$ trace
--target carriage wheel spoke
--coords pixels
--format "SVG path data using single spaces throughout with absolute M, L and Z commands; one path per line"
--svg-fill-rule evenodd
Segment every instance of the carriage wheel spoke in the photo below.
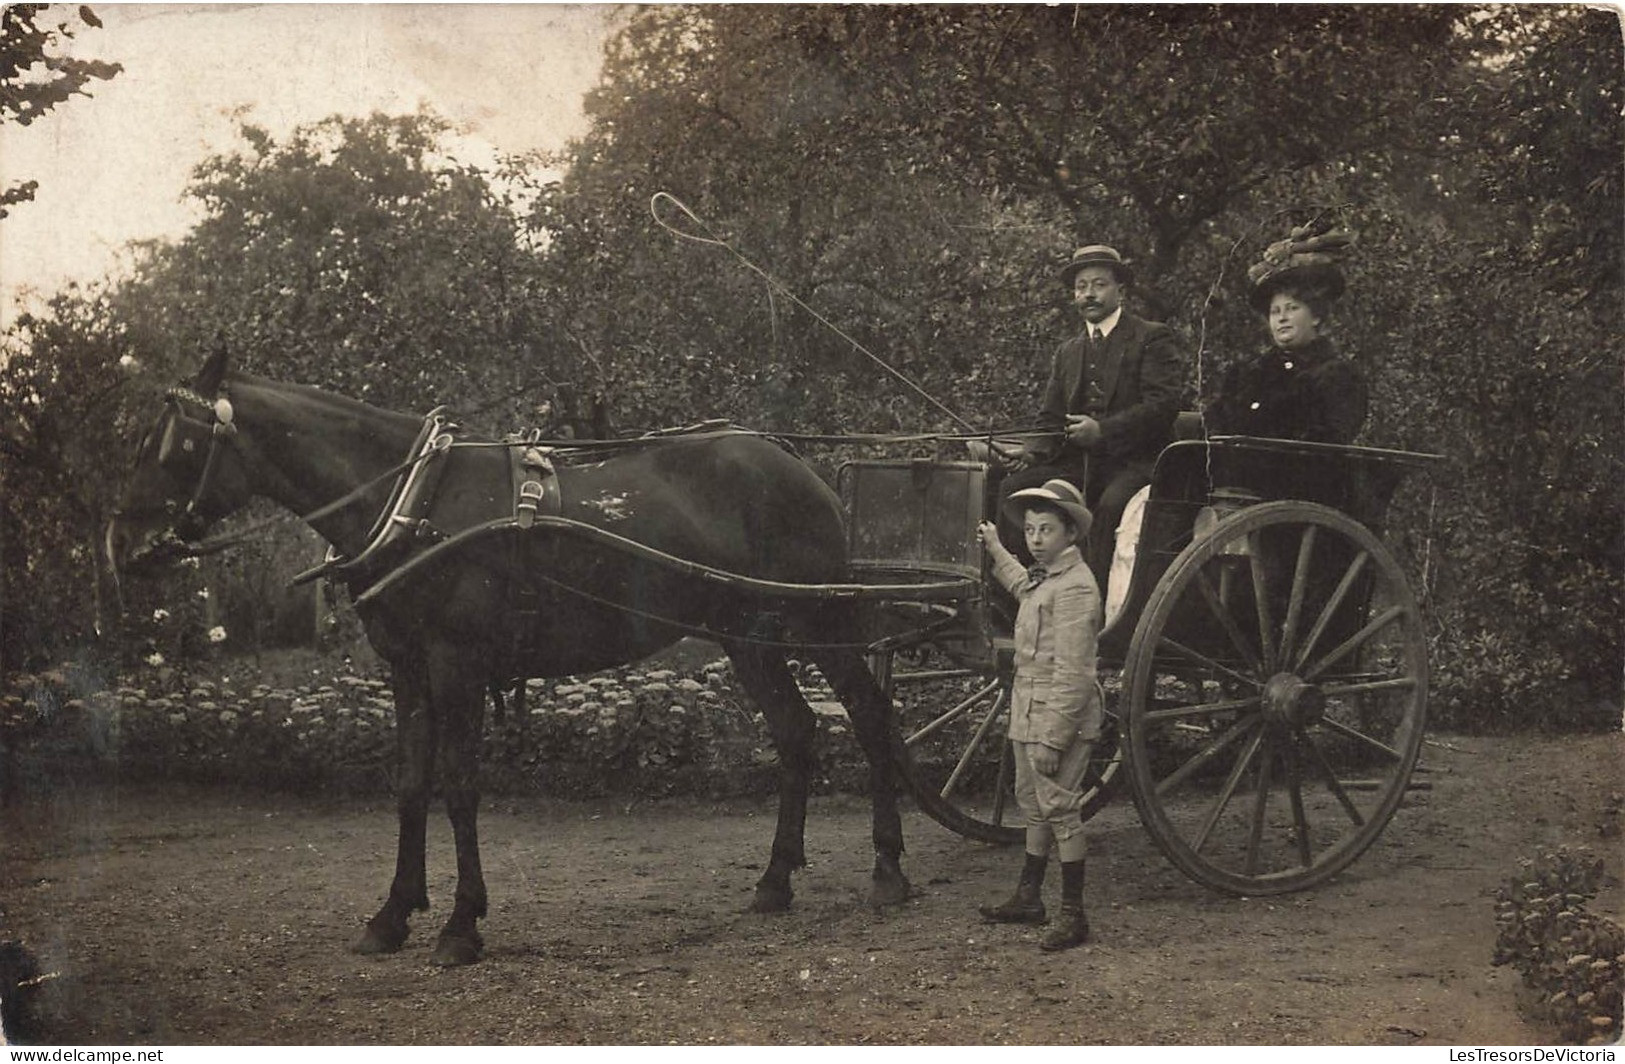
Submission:
M 1214 617 L 1218 620 L 1238 653 L 1254 671 L 1264 671 L 1257 655 L 1247 643 L 1245 637 L 1229 611 L 1223 604 L 1219 594 L 1213 587 L 1205 572 L 1199 572 L 1195 579 L 1195 585 Z
M 1262 657 L 1266 667 L 1261 671 L 1272 672 L 1277 659 L 1272 631 L 1272 621 L 1269 606 L 1267 581 L 1264 566 L 1261 537 L 1255 532 L 1248 536 L 1249 545 L 1248 558 L 1251 575 Z
M 990 727 L 1004 703 L 1005 692 L 1001 689 L 959 759 L 954 769 L 939 792 L 944 799 L 948 799 L 976 752 L 980 749 Z
M 1405 606 L 1392 606 L 1385 610 L 1332 651 L 1312 665 L 1302 670 L 1300 674 L 1306 682 L 1313 679 L 1332 665 L 1357 649 L 1378 632 L 1407 612 Z
M 1408 675 L 1389 679 L 1359 682 L 1332 686 L 1328 685 L 1320 688 L 1327 699 L 1354 694 L 1390 690 L 1411 690 L 1417 686 L 1417 679 Z
M 1370 554 L 1363 549 L 1353 558 L 1317 619 L 1302 647 L 1298 648 L 1296 659 L 1290 663 L 1293 671 L 1301 673 L 1300 666 L 1313 650 L 1350 591 L 1355 581 L 1370 560 Z
M 1313 762 L 1324 776 L 1328 789 L 1339 802 L 1352 822 L 1358 827 L 1365 823 L 1364 817 L 1353 803 L 1333 769 L 1311 736 L 1300 732 L 1300 737 L 1303 747 L 1307 749 Z
M 973 706 L 1000 685 L 1000 680 L 994 679 L 974 692 L 959 703 L 946 711 L 905 738 L 906 744 L 913 745 L 962 716 Z
M 1302 786 L 1303 781 L 1300 761 L 1294 737 L 1288 736 L 1282 751 L 1287 770 L 1288 791 L 1293 820 L 1298 853 L 1302 865 L 1306 868 L 1312 865 L 1310 829 L 1303 801 Z
M 1006 756 L 1006 751 L 1001 749 L 999 753 L 999 767 L 995 785 L 995 794 L 991 822 L 996 825 L 1003 825 L 1007 795 L 1010 791 L 1011 759 Z
M 1267 744 L 1259 764 L 1253 812 L 1247 841 L 1245 863 L 1245 874 L 1251 876 L 1257 873 L 1259 851 L 1266 817 L 1271 779 L 1271 769 L 1273 760 L 1271 747 Z
M 1246 749 L 1233 766 L 1219 794 L 1216 798 L 1192 846 L 1195 852 L 1200 853 L 1223 812 L 1231 799 L 1241 779 L 1257 754 L 1263 738 L 1263 730 L 1259 729 L 1253 736 Z
M 1233 743 L 1244 736 L 1259 723 L 1257 716 L 1249 716 L 1238 720 L 1213 742 L 1194 755 L 1172 773 L 1157 783 L 1156 790 L 1160 797 L 1175 789 L 1204 765 Z
M 1213 672 L 1221 674 L 1235 681 L 1257 688 L 1262 686 L 1260 680 L 1224 665 L 1170 637 L 1164 636 L 1158 642 L 1158 648 L 1165 647 Z
M 1261 704 L 1261 697 L 1246 698 L 1191 705 L 1182 704 L 1174 707 L 1151 710 L 1144 715 L 1149 724 L 1178 718 L 1211 714 L 1241 709 L 1258 709 Z
M 1381 753 L 1396 762 L 1402 760 L 1400 752 L 1374 738 L 1369 736 L 1350 726 L 1330 717 L 1323 717 L 1320 722 L 1324 726 L 1345 736 L 1360 742 Z
M 1286 617 L 1284 621 L 1280 657 L 1281 662 L 1292 662 L 1295 646 L 1295 638 L 1307 592 L 1310 567 L 1318 526 L 1311 524 L 1305 526 L 1300 542 Z

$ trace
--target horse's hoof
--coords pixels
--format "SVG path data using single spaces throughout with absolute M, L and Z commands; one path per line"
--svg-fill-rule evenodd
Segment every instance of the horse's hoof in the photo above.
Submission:
M 390 928 L 382 929 L 368 922 L 362 935 L 353 948 L 354 952 L 363 955 L 380 955 L 398 952 L 408 936 L 409 930 L 404 927 L 397 929 Z
M 868 901 L 872 907 L 877 908 L 899 905 L 907 901 L 912 892 L 912 886 L 906 877 L 899 874 L 892 877 L 873 877 Z
M 452 934 L 442 933 L 430 958 L 431 963 L 440 967 L 454 967 L 474 964 L 481 959 L 483 951 L 483 943 L 477 934 L 471 938 Z
M 779 889 L 758 885 L 752 902 L 748 908 L 748 912 L 765 914 L 787 912 L 791 909 L 792 893 L 789 889 Z

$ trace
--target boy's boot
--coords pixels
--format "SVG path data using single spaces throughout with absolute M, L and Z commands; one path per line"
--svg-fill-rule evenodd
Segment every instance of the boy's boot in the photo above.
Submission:
M 981 905 L 978 910 L 986 922 L 997 923 L 1042 924 L 1048 917 L 1041 896 L 1041 888 L 1047 863 L 1047 855 L 1035 855 L 1027 852 L 1017 887 L 1012 896 L 998 905 Z
M 1083 911 L 1082 894 L 1084 882 L 1084 860 L 1062 861 L 1061 905 L 1058 920 L 1046 933 L 1040 943 L 1040 948 L 1045 951 L 1058 951 L 1068 949 L 1085 943 L 1089 937 L 1089 925 Z

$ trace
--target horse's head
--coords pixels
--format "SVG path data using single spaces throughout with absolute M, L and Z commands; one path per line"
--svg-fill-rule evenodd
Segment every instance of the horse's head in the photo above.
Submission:
M 235 413 L 224 385 L 227 358 L 223 349 L 210 357 L 188 386 L 171 388 L 165 395 L 163 407 L 141 440 L 132 471 L 105 536 L 107 559 L 114 577 L 128 567 L 172 560 L 187 553 L 187 542 L 201 537 L 212 524 L 245 505 L 251 497 L 250 484 L 236 441 Z

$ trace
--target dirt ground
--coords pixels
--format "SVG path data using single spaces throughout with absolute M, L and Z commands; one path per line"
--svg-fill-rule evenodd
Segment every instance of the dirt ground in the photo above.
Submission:
M 1621 854 L 1608 796 L 1620 788 L 1625 741 L 1618 735 L 1574 738 L 1434 738 L 1423 755 L 1432 790 L 1413 792 L 1377 844 L 1349 871 L 1316 891 L 1274 899 L 1221 897 L 1185 879 L 1157 852 L 1125 796 L 1093 821 L 1089 899 L 1096 940 L 1068 954 L 1040 954 L 1035 930 L 980 925 L 974 905 L 1007 890 L 1020 855 L 958 838 L 909 808 L 907 867 L 918 894 L 903 908 L 878 914 L 863 904 L 869 860 L 867 803 L 852 797 L 815 799 L 808 825 L 809 868 L 797 876 L 794 912 L 772 917 L 744 913 L 772 834 L 772 804 L 488 802 L 481 821 L 491 900 L 485 961 L 459 971 L 431 968 L 427 957 L 453 888 L 449 830 L 438 817 L 430 834 L 432 900 L 400 955 L 372 960 L 348 952 L 393 872 L 395 822 L 389 803 L 58 782 L 52 793 L 27 795 L 0 819 L 0 938 L 22 937 L 53 977 L 36 998 L 49 1040 L 85 1044 L 578 1044 L 667 1043 L 1540 1044 L 1552 1035 L 1523 1021 L 1515 1007 L 1516 974 L 1492 967 L 1492 890 L 1542 845 L 1584 843 L 1608 857 L 1612 880 L 1592 909 L 1619 917 Z

